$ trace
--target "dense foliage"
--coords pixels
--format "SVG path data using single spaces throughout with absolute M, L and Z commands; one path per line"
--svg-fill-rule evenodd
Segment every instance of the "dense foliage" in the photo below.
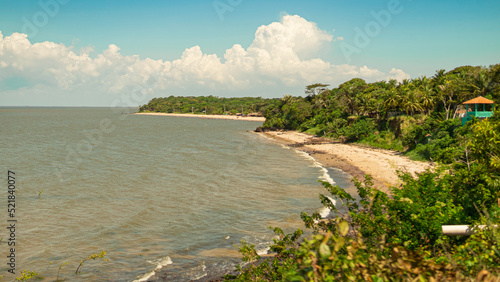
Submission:
M 422 77 L 397 83 L 395 80 L 370 83 L 358 78 L 352 79 L 330 90 L 323 84 L 314 84 L 306 87 L 307 98 L 286 96 L 266 110 L 264 128 L 298 130 L 347 142 L 357 142 L 387 149 L 402 151 L 412 151 L 411 155 L 416 158 L 451 163 L 461 156 L 456 148 L 461 146 L 465 132 L 461 128 L 461 123 L 457 118 L 463 111 L 462 103 L 478 96 L 482 96 L 500 103 L 500 64 L 486 68 L 480 67 L 462 66 L 448 72 L 439 69 L 432 78 Z
M 139 108 L 139 112 L 153 112 L 174 113 L 215 114 L 234 114 L 265 113 L 268 107 L 273 105 L 280 99 L 266 99 L 258 97 L 228 98 L 222 98 L 211 96 L 187 97 L 181 97 L 169 96 L 171 97 L 159 98 L 155 98 Z
M 432 281 L 440 280 L 463 281 L 498 281 L 500 274 L 500 122 L 497 114 L 487 120 L 474 120 L 463 126 L 459 117 L 461 102 L 480 96 L 500 102 L 500 64 L 488 68 L 474 67 L 461 67 L 449 72 L 439 71 L 432 79 L 420 78 L 398 84 L 394 81 L 367 84 L 362 79 L 353 79 L 330 91 L 322 84 L 307 86 L 307 98 L 285 96 L 273 107 L 267 108 L 265 128 L 295 129 L 348 142 L 358 142 L 380 147 L 405 151 L 412 157 L 434 161 L 440 164 L 436 170 L 423 172 L 417 178 L 401 173 L 402 186 L 390 188 L 390 195 L 374 189 L 369 175 L 363 183 L 355 180 L 358 195 L 350 195 L 340 187 L 323 182 L 329 196 L 319 195 L 322 203 L 333 211 L 333 218 L 324 219 L 318 214 L 301 214 L 306 227 L 313 231 L 313 235 L 303 238 L 301 229 L 287 236 L 277 227 L 274 231 L 279 237 L 270 248 L 276 255 L 264 260 L 244 241 L 240 250 L 248 264 L 238 276 L 227 276 L 225 280 L 250 281 Z M 484 229 L 475 228 L 472 236 L 443 236 L 441 225 L 486 225 Z M 334 198 L 338 204 L 333 204 L 330 198 Z
M 400 174 L 403 185 L 391 188 L 391 195 L 372 188 L 371 176 L 367 176 L 364 182 L 355 181 L 358 193 L 356 198 L 337 186 L 323 183 L 329 195 L 338 202 L 335 206 L 327 196 L 320 195 L 321 202 L 334 212 L 334 218 L 322 219 L 318 213 L 311 215 L 301 214 L 306 226 L 314 231 L 312 237 L 301 238 L 302 231 L 298 230 L 293 234 L 285 235 L 276 227 L 275 232 L 279 237 L 271 248 L 277 255 L 260 263 L 255 263 L 260 258 L 251 246 L 243 242 L 241 250 L 246 260 L 254 263 L 241 270 L 240 276 L 226 276 L 226 280 L 250 281 L 365 281 L 438 280 L 467 281 L 474 279 L 481 281 L 498 281 L 493 279 L 500 279 L 500 209 L 496 201 L 500 196 L 500 174 L 498 158 L 500 154 L 500 121 L 489 119 L 473 124 L 462 149 L 463 155 L 468 150 L 468 161 L 457 163 L 447 169 L 442 168 L 422 173 L 416 178 L 408 174 Z M 489 226 L 469 237 L 463 236 L 451 237 L 442 235 L 441 226 L 456 224 L 484 225 Z

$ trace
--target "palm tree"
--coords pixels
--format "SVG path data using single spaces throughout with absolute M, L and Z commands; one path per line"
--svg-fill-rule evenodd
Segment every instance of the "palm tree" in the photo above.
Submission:
M 371 105 L 373 104 L 371 101 L 371 96 L 369 93 L 367 94 L 360 95 L 359 99 L 358 97 L 358 106 L 359 114 L 364 115 L 368 114 L 368 113 L 372 112 L 374 107 Z
M 437 89 L 439 89 L 439 91 L 437 91 L 437 95 L 443 104 L 446 114 L 446 120 L 449 120 L 453 105 L 456 104 L 456 95 L 457 93 L 454 85 L 451 80 L 446 80 L 443 85 L 438 85 Z
M 394 90 L 389 90 L 388 92 L 389 94 L 386 100 L 385 99 L 385 104 L 386 112 L 388 112 L 392 110 L 395 110 L 399 109 L 402 101 L 400 94 L 400 93 Z
M 286 95 L 282 97 L 281 100 L 282 101 L 285 103 L 291 102 L 293 100 L 293 96 L 289 95 Z
M 416 91 L 411 90 L 406 92 L 406 95 L 402 105 L 403 108 L 408 115 L 413 115 L 418 112 L 422 111 L 422 107 L 419 101 L 418 96 Z
M 387 83 L 390 89 L 391 88 L 396 88 L 397 84 L 397 80 L 393 79 L 392 79 Z
M 419 78 L 419 82 L 418 95 L 421 102 L 420 102 L 422 109 L 423 110 L 429 115 L 434 107 L 435 105 L 434 89 L 432 87 L 431 82 L 427 77 L 423 76 L 422 78 Z
M 494 88 L 494 82 L 492 77 L 487 75 L 485 71 L 483 70 L 478 73 L 478 75 L 474 78 L 472 87 L 474 88 L 474 92 L 475 96 L 485 96 L 492 92 Z
M 432 77 L 432 87 L 433 87 L 435 92 L 437 93 L 440 91 L 442 91 L 441 86 L 444 86 L 446 83 L 445 69 L 441 69 L 435 72 L 437 73 Z

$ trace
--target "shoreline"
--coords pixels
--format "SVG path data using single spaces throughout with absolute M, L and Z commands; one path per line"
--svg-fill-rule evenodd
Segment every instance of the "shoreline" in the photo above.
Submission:
M 397 152 L 388 150 L 365 147 L 353 144 L 345 144 L 321 137 L 317 137 L 296 131 L 267 131 L 255 133 L 272 142 L 290 147 L 297 150 L 308 154 L 325 168 L 337 168 L 361 181 L 365 179 L 365 174 L 370 174 L 373 178 L 374 187 L 386 193 L 390 193 L 389 187 L 399 185 L 400 181 L 397 175 L 397 170 L 409 172 L 415 175 L 428 169 L 432 168 L 432 164 L 425 162 L 413 161 Z M 223 281 L 222 277 L 228 273 L 216 270 L 204 277 L 194 281 L 207 282 Z M 230 274 L 237 275 L 237 272 L 233 271 Z
M 365 174 L 370 174 L 373 178 L 374 187 L 386 193 L 389 193 L 389 187 L 399 186 L 401 183 L 396 171 L 408 172 L 415 176 L 417 174 L 431 168 L 432 164 L 425 162 L 413 161 L 397 152 L 388 150 L 365 147 L 353 144 L 345 144 L 333 141 L 326 138 L 313 136 L 303 133 L 295 131 L 273 131 L 269 132 L 258 133 L 277 142 L 294 148 L 308 154 L 326 168 L 333 167 L 340 169 L 363 182 Z
M 413 174 L 421 172 L 428 168 L 432 167 L 429 163 L 413 161 L 397 152 L 380 149 L 369 148 L 351 144 L 344 144 L 321 137 L 317 137 L 294 131 L 274 131 L 270 132 L 254 132 L 270 142 L 284 145 L 308 154 L 326 169 L 337 168 L 361 181 L 364 180 L 364 175 L 369 174 L 373 176 L 374 187 L 384 192 L 389 193 L 389 186 L 395 186 L 399 184 L 399 179 L 396 172 L 397 169 L 407 171 Z M 223 281 L 224 275 L 229 274 L 237 275 L 237 272 L 210 266 L 206 271 L 206 275 L 197 279 L 192 280 L 202 282 Z M 240 255 L 235 250 L 222 249 L 207 250 L 217 257 L 224 257 L 232 261 Z M 176 277 L 176 273 L 171 273 L 167 270 L 158 271 L 147 280 L 149 281 L 166 281 Z M 168 116 L 171 114 L 158 114 Z
M 160 116 L 181 117 L 201 118 L 208 119 L 221 119 L 230 120 L 251 121 L 256 121 L 263 122 L 266 120 L 265 117 L 254 117 L 227 115 L 211 115 L 189 114 L 184 114 L 162 113 L 132 113 L 135 115 L 145 115 Z

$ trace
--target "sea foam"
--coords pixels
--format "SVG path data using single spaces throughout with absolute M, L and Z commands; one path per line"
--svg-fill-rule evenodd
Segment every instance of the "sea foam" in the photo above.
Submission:
M 313 163 L 313 167 L 317 167 L 324 173 L 319 178 L 327 182 L 332 185 L 335 185 L 336 183 L 331 177 L 329 174 L 328 170 L 324 167 L 315 159 L 307 153 L 301 151 L 295 150 L 296 152 L 305 158 L 310 159 Z M 318 212 L 322 218 L 327 218 L 330 214 L 332 210 L 328 207 L 324 207 L 318 210 Z M 335 207 L 336 204 L 336 200 L 329 196 L 326 196 Z
M 148 263 L 150 263 L 156 266 L 154 270 L 152 270 L 141 276 L 137 279 L 133 281 L 135 282 L 141 282 L 146 281 L 157 273 L 155 272 L 158 271 L 162 269 L 165 266 L 169 265 L 173 263 L 170 257 L 167 256 L 153 261 L 148 261 Z
M 311 156 L 307 153 L 302 151 L 296 150 L 295 150 L 298 154 L 307 159 L 311 160 L 313 164 L 312 166 L 315 167 L 319 168 L 322 172 L 322 176 L 318 177 L 321 179 L 325 181 L 326 181 L 332 185 L 334 185 L 336 184 L 334 180 L 330 177 L 328 170 L 319 163 L 315 158 Z

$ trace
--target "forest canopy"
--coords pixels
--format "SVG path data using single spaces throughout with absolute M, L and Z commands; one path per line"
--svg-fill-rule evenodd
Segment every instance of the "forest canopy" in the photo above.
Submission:
M 186 97 L 178 96 L 170 96 L 163 98 L 155 98 L 148 102 L 148 104 L 140 106 L 139 112 L 151 112 L 174 113 L 210 114 L 245 114 L 249 114 L 251 113 L 263 115 L 268 107 L 280 100 L 278 99 L 266 99 L 259 97 L 225 98 L 221 98 L 213 96 Z

